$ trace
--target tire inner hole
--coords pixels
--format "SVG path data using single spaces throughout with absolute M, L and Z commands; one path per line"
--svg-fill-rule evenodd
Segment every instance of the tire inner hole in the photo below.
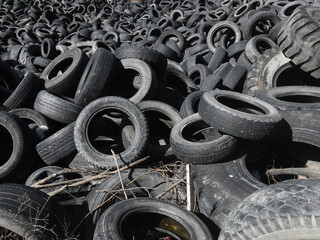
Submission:
M 59 62 L 52 70 L 49 74 L 48 79 L 50 80 L 55 78 L 63 74 L 71 65 L 73 61 L 73 59 L 71 58 L 66 58 Z
M 263 147 L 258 151 L 251 153 L 246 162 L 247 167 L 249 171 L 255 178 L 264 183 L 270 185 L 290 179 L 307 178 L 304 172 L 299 171 L 299 169 L 303 169 L 305 171 L 320 172 L 320 164 L 319 160 L 320 150 L 319 148 L 309 144 L 298 142 L 278 142 L 275 144 Z M 273 171 L 280 171 L 276 174 L 273 174 Z
M 264 115 L 268 113 L 268 111 L 267 110 L 262 108 L 262 107 L 263 106 L 259 107 L 247 102 L 245 102 L 239 99 L 235 99 L 230 97 L 224 96 L 218 96 L 217 99 L 218 102 L 228 107 L 237 111 L 251 114 L 258 115 Z
M 203 121 L 201 119 L 200 121 L 196 121 L 189 124 L 184 127 L 181 134 L 183 138 L 191 142 L 203 142 L 205 141 L 217 139 L 221 137 L 222 135 L 218 130 L 212 127 Z
M 134 128 L 133 124 L 127 115 L 116 109 L 106 109 L 108 110 L 103 110 L 94 115 L 90 121 L 88 125 L 87 131 L 87 135 L 90 145 L 97 151 L 103 154 L 111 154 L 111 149 L 117 154 L 126 150 L 123 144 L 121 136 L 122 130 L 126 125 L 130 125 Z M 129 143 L 127 147 L 131 147 Z
M 294 95 L 291 95 L 279 96 L 276 98 L 282 101 L 288 102 L 301 103 L 319 103 L 320 101 L 320 97 L 316 96 L 298 94 Z
M 118 96 L 126 98 L 130 98 L 134 96 L 142 85 L 142 78 L 140 74 L 135 70 L 131 69 L 123 69 L 119 75 L 117 77 L 117 81 L 113 81 L 109 88 L 109 95 L 116 96 Z
M 175 220 L 167 216 L 158 213 L 142 212 L 137 213 L 132 213 L 126 216 L 122 219 L 121 230 L 125 240 L 138 239 L 165 239 L 166 237 L 170 237 L 170 240 L 191 240 L 191 237 L 186 228 L 181 224 Z
M 9 159 L 13 153 L 13 139 L 10 133 L 4 126 L 0 125 L 0 146 L 1 144 L 0 153 L 0 165 L 2 165 L 6 163 Z
M 268 42 L 262 39 L 260 40 L 258 40 L 256 44 L 256 47 L 259 53 L 261 54 L 267 50 L 267 49 L 271 49 L 273 47 Z
M 320 86 L 320 83 L 313 77 L 309 74 L 302 70 L 297 66 L 290 62 L 278 70 L 280 72 L 276 73 L 275 80 L 275 86 L 272 87 L 281 86 Z

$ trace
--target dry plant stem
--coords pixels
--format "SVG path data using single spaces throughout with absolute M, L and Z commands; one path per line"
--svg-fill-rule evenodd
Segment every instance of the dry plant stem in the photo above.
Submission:
M 114 160 L 116 164 L 117 169 L 119 178 L 123 192 L 124 192 L 125 199 L 128 199 L 123 183 L 120 172 L 119 167 L 114 151 L 111 149 L 111 152 L 113 156 Z
M 117 170 L 109 172 L 106 172 L 110 170 L 106 170 L 98 175 L 90 177 L 85 178 L 82 180 L 78 182 L 70 184 L 71 185 L 65 185 L 60 188 L 48 193 L 49 196 L 53 196 L 67 189 L 67 188 L 79 186 L 90 182 L 94 180 L 102 179 L 106 177 L 111 174 L 114 174 L 118 172 L 118 170 Z M 147 157 L 143 158 L 132 163 L 119 169 L 120 172 L 136 165 L 148 159 L 149 157 L 148 155 Z
M 181 179 L 174 184 L 170 187 L 165 190 L 165 191 L 160 194 L 159 194 L 154 198 L 158 198 L 156 199 L 160 198 L 172 189 L 178 185 L 182 182 L 186 180 L 186 178 L 182 178 L 184 179 Z

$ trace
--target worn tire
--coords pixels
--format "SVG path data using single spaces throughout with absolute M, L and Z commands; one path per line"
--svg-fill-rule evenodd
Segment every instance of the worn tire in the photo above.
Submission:
M 160 75 L 166 70 L 167 66 L 167 61 L 166 57 L 154 49 L 142 46 L 130 44 L 124 44 L 120 46 L 122 47 L 117 48 L 115 52 L 115 57 L 121 60 L 122 59 L 132 58 L 139 59 L 145 62 L 151 66 L 156 73 L 158 77 L 159 74 Z
M 103 91 L 106 91 L 106 89 L 109 85 L 113 76 L 115 65 L 115 60 L 114 55 L 110 52 L 100 47 L 94 54 L 91 58 L 86 67 L 83 73 L 78 86 L 76 92 L 74 99 L 74 103 L 81 106 L 85 106 L 86 105 L 100 96 Z
M 50 127 L 49 128 L 49 123 L 47 119 L 38 112 L 32 109 L 26 108 L 19 108 L 8 111 L 10 112 L 8 113 L 13 114 L 23 120 L 25 119 L 26 123 L 33 122 L 29 124 L 28 123 L 29 128 L 34 131 L 34 132 L 40 140 L 44 139 Z
M 136 199 L 131 199 L 120 202 L 107 209 L 100 218 L 95 230 L 94 240 L 111 239 L 122 239 L 123 233 L 120 227 L 121 223 L 128 217 L 131 215 L 147 213 L 145 217 L 145 223 L 142 225 L 151 223 L 153 218 L 148 218 L 148 213 L 158 214 L 163 217 L 167 218 L 171 221 L 177 222 L 174 226 L 168 227 L 167 225 L 166 235 L 177 236 L 186 239 L 211 240 L 212 237 L 210 232 L 202 221 L 197 216 L 174 204 L 161 200 L 145 198 L 138 198 Z M 183 226 L 185 230 L 178 228 L 181 232 L 176 228 L 177 223 Z M 139 220 L 134 222 L 139 224 Z
M 88 238 L 92 238 L 95 226 L 103 212 L 112 205 L 118 202 L 125 200 L 125 197 L 122 191 L 117 191 L 122 189 L 122 188 L 118 173 L 110 178 L 105 180 L 92 190 L 87 196 L 85 200 L 85 206 L 87 206 L 83 214 L 91 213 L 84 222 L 84 237 Z M 155 197 L 168 189 L 173 183 L 167 181 L 163 175 L 157 172 L 148 169 L 136 168 L 136 169 L 121 171 L 121 178 L 125 188 L 126 192 L 128 198 L 143 197 Z M 183 203 L 185 199 L 179 199 L 186 197 L 179 194 L 174 188 L 161 198 L 162 199 L 179 204 Z
M 192 171 L 192 176 L 194 187 L 197 193 L 197 197 L 199 205 L 200 212 L 209 218 L 213 220 L 216 225 L 221 228 L 227 223 L 227 216 L 240 202 L 251 194 L 260 189 L 265 187 L 266 185 L 255 178 L 249 171 L 246 165 L 248 158 L 246 154 L 229 162 L 218 163 L 200 166 L 201 165 L 193 165 L 191 169 Z
M 266 50 L 254 64 L 252 64 L 251 68 L 247 75 L 247 79 L 246 79 L 244 84 L 243 93 L 253 96 L 260 90 L 269 89 L 278 86 L 277 82 L 278 72 L 288 64 L 289 64 L 290 60 L 289 58 L 285 57 L 281 51 L 274 49 L 269 49 L 271 50 Z
M 65 127 L 55 133 L 41 142 L 37 144 L 36 148 L 39 155 L 44 162 L 49 165 L 53 165 L 57 164 L 60 160 L 62 160 L 69 155 L 77 151 L 76 150 L 76 149 L 74 141 L 74 127 L 75 123 L 71 123 Z
M 75 104 L 70 101 L 64 99 L 60 97 L 54 95 L 50 93 L 45 90 L 41 90 L 38 94 L 34 103 L 34 109 L 42 114 L 47 117 L 58 122 L 65 124 L 69 124 L 73 122 L 77 119 L 77 117 L 82 110 L 82 107 Z
M 84 53 L 78 48 L 74 48 L 65 52 L 61 54 L 50 62 L 50 63 L 44 70 L 41 74 L 40 78 L 45 81 L 45 87 L 47 91 L 60 95 L 74 93 L 83 72 L 89 60 L 88 56 Z M 61 75 L 57 75 L 60 70 L 62 73 Z
M 278 87 L 258 92 L 256 97 L 276 107 L 282 111 L 287 110 L 315 110 L 320 111 L 320 87 L 295 86 L 287 86 L 285 87 Z
M 199 114 L 205 122 L 225 133 L 241 138 L 252 140 L 264 139 L 273 136 L 277 131 L 282 119 L 281 113 L 271 105 L 259 99 L 235 92 L 219 90 L 212 90 L 214 91 L 209 91 L 203 94 L 199 104 Z
M 200 116 L 196 113 L 185 118 L 176 124 L 173 128 L 170 135 L 170 141 L 173 151 L 177 158 L 187 163 L 200 165 L 205 164 L 209 164 L 213 163 L 220 162 L 227 159 L 230 155 L 234 153 L 238 146 L 237 139 L 229 135 L 223 134 L 218 133 L 217 129 L 211 128 L 212 133 L 209 132 L 209 138 L 204 140 L 198 140 L 196 136 L 195 139 L 192 139 L 194 133 L 197 132 L 203 131 L 202 135 L 206 136 L 206 132 L 203 130 L 207 130 L 211 127 L 202 120 Z
M 319 20 L 320 20 L 318 12 L 320 10 L 319 6 L 303 6 L 296 9 L 295 10 L 280 31 L 278 39 L 278 43 L 285 56 L 291 59 L 293 63 L 301 66 L 301 69 L 309 73 L 316 78 L 320 78 L 320 54 L 319 50 L 320 28 Z
M 3 106 L 10 110 L 21 107 L 25 107 L 29 100 L 30 100 L 34 99 L 37 94 L 39 89 L 40 83 L 39 79 L 33 73 L 29 71 L 25 73 L 23 78 L 19 84 L 12 93 L 6 100 L 3 104 Z
M 2 163 L 0 167 L 0 179 L 10 179 L 13 181 L 18 181 L 19 175 L 23 175 L 28 174 L 29 168 L 25 168 L 27 163 L 31 167 L 33 163 L 33 142 L 31 137 L 26 130 L 30 130 L 26 128 L 28 127 L 23 125 L 24 123 L 20 121 L 17 117 L 6 112 L 0 111 L 0 122 L 1 132 L 0 130 L 1 138 L 1 144 L 2 148 L 1 153 L 1 161 Z M 16 178 L 16 180 L 13 179 Z
M 145 117 L 139 108 L 133 103 L 126 99 L 118 97 L 106 97 L 95 100 L 86 106 L 77 118 L 74 133 L 74 137 L 77 150 L 82 157 L 92 165 L 105 169 L 110 167 L 115 168 L 116 164 L 112 154 L 105 154 L 95 149 L 90 142 L 88 132 L 89 124 L 95 116 L 99 116 L 100 112 L 107 110 L 113 109 L 126 115 L 131 121 L 135 129 L 135 136 L 132 144 L 128 148 L 121 152 L 116 154 L 116 158 L 120 167 L 126 164 L 128 164 L 138 159 L 145 149 L 148 137 L 148 126 Z
M 62 208 L 53 200 L 47 195 L 36 189 L 23 185 L 9 183 L 11 184 L 0 184 L 0 191 L 1 195 L 0 202 L 0 210 L 1 214 L 0 225 L 1 227 L 18 235 L 26 239 L 64 239 L 66 237 L 64 230 L 67 232 L 64 223 L 64 217 Z
M 267 239 L 273 240 L 282 239 L 298 240 L 303 239 L 317 239 L 320 233 L 320 229 L 318 223 L 320 220 L 319 202 L 320 192 L 320 183 L 319 179 L 308 179 L 304 180 L 294 180 L 286 181 L 266 187 L 254 193 L 244 200 L 229 214 L 227 224 L 222 230 L 219 236 L 219 240 L 230 239 L 240 240 L 245 239 L 254 239 L 258 240 Z

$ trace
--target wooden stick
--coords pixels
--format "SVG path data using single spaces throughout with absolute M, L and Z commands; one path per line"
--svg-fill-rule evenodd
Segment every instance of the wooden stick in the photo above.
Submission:
M 117 169 L 119 178 L 123 192 L 124 192 L 125 199 L 128 199 L 123 183 L 121 176 L 120 169 L 119 171 L 119 166 L 114 152 L 111 148 L 111 152 L 113 156 L 114 160 L 116 164 Z

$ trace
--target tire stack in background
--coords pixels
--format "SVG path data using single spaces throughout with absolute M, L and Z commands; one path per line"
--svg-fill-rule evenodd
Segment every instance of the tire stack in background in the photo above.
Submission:
M 320 230 L 319 195 L 320 104 L 319 3 L 310 0 L 284 1 L 262 0 L 153 0 L 141 1 L 23 0 L 5 0 L 0 2 L 0 131 L 1 151 L 0 180 L 1 238 L 52 239 L 289 239 L 317 239 Z M 186 208 L 190 204 L 187 167 L 191 165 L 193 209 Z

